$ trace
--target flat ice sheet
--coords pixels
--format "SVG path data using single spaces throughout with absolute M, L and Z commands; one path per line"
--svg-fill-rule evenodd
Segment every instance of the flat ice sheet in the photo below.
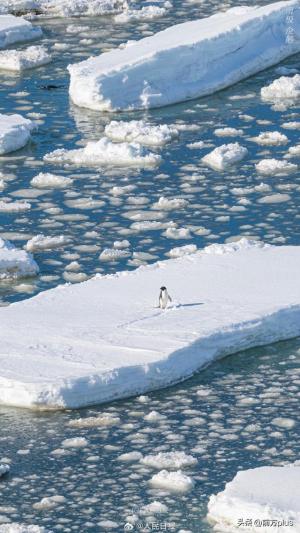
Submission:
M 194 254 L 161 262 L 129 272 L 97 277 L 77 285 L 66 285 L 41 293 L 35 297 L 0 309 L 0 403 L 33 408 L 74 408 L 129 396 L 166 386 L 189 376 L 213 360 L 244 349 L 300 335 L 300 247 L 261 247 L 244 239 L 237 244 L 215 245 Z M 166 285 L 175 303 L 174 307 L 164 311 L 157 308 L 160 285 Z

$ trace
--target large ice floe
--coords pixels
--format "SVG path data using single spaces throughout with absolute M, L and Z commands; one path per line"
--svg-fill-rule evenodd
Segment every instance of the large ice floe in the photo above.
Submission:
M 241 241 L 223 245 L 215 244 L 195 253 L 112 275 L 99 275 L 78 285 L 64 285 L 42 293 L 30 299 L 0 309 L 0 403 L 33 408 L 72 408 L 99 403 L 138 394 L 166 386 L 189 376 L 215 359 L 248 348 L 294 337 L 300 334 L 300 284 L 299 273 L 300 247 L 287 246 L 275 247 L 243 239 Z M 157 309 L 159 288 L 165 284 L 175 303 L 165 310 Z
M 5 48 L 15 43 L 22 42 L 30 41 L 38 38 L 42 36 L 42 30 L 38 27 L 34 26 L 28 21 L 20 17 L 16 17 L 12 15 L 0 15 L 0 49 Z
M 71 76 L 70 95 L 75 104 L 96 110 L 111 110 L 154 108 L 209 94 L 226 87 L 277 63 L 287 57 L 300 51 L 300 8 L 298 0 L 275 2 L 264 7 L 252 6 L 236 7 L 210 17 L 173 26 L 152 36 L 144 38 L 124 48 L 113 50 L 68 67 Z M 293 11 L 293 29 L 295 37 L 292 42 L 287 42 L 288 15 Z
M 208 519 L 213 524 L 216 531 L 223 532 L 250 531 L 254 533 L 269 533 L 271 529 L 288 533 L 300 533 L 300 466 L 288 465 L 283 467 L 274 467 L 266 466 L 238 472 L 232 481 L 226 484 L 225 490 L 215 495 L 211 496 L 208 505 Z
M 34 260 L 31 254 L 26 252 L 27 251 L 17 249 L 13 244 L 6 240 L 0 239 L 0 281 L 9 280 L 9 281 L 36 275 L 39 271 L 37 263 Z
M 25 146 L 29 140 L 31 135 L 31 132 L 35 127 L 34 123 L 30 120 L 25 118 L 20 115 L 16 114 L 10 115 L 0 114 L 0 156 L 17 150 Z
M 12 71 L 23 71 L 27 69 L 35 68 L 46 64 L 51 61 L 51 57 L 43 46 L 32 46 L 24 50 L 8 50 L 0 52 L 0 69 Z

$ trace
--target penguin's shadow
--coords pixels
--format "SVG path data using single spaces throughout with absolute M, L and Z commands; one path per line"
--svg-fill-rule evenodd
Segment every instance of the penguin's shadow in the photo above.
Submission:
M 186 307 L 190 307 L 201 306 L 205 304 L 202 302 L 195 302 L 195 303 L 179 304 L 179 308 Z

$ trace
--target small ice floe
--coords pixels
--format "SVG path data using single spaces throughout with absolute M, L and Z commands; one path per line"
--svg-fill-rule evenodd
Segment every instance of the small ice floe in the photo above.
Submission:
M 53 249 L 60 248 L 68 243 L 69 239 L 63 235 L 52 237 L 42 235 L 44 234 L 40 234 L 35 236 L 26 243 L 25 248 L 28 251 L 33 252 Z
M 89 142 L 84 148 L 72 150 L 58 149 L 44 156 L 44 160 L 51 163 L 64 164 L 68 163 L 83 166 L 95 166 L 108 165 L 124 167 L 129 166 L 140 167 L 157 166 L 161 161 L 161 156 L 150 152 L 137 143 L 114 143 L 105 137 L 96 142 Z
M 118 461 L 125 462 L 133 462 L 140 461 L 141 457 L 142 459 L 142 454 L 141 452 L 133 451 L 134 452 L 130 452 L 122 454 L 117 458 Z
M 233 533 L 242 530 L 250 529 L 245 525 L 245 518 L 251 521 L 251 533 L 267 533 L 270 529 L 269 525 L 264 526 L 262 522 L 267 521 L 275 522 L 277 528 L 289 533 L 299 530 L 297 526 L 300 522 L 300 499 L 299 468 L 292 465 L 271 467 L 266 466 L 238 472 L 232 481 L 228 482 L 223 491 L 211 496 L 208 503 L 208 519 L 214 526 L 216 531 L 229 531 Z
M 68 425 L 71 427 L 78 428 L 102 427 L 109 427 L 120 424 L 120 418 L 116 416 L 109 414 L 103 414 L 95 417 L 89 417 L 76 419 L 69 421 Z
M 114 14 L 122 11 L 127 4 L 125 0 L 49 0 L 42 3 L 41 7 L 44 13 L 55 16 L 66 17 L 94 16 Z
M 8 464 L 4 464 L 0 463 L 0 478 L 5 475 L 9 473 L 10 469 L 10 466 Z M 1 255 L 0 256 L 0 269 L 1 267 Z M 1 269 L 0 271 L 0 280 L 1 278 Z M 0 252 L 1 254 L 1 249 L 0 248 Z
M 56 175 L 49 173 L 40 173 L 32 179 L 30 183 L 33 187 L 41 189 L 63 189 L 68 187 L 73 184 L 73 179 L 67 177 Z
M 22 71 L 34 68 L 50 63 L 52 59 L 50 55 L 47 51 L 44 46 L 32 46 L 24 50 L 8 50 L 0 52 L 0 69 L 12 71 Z
M 219 170 L 225 170 L 231 166 L 235 165 L 241 161 L 247 156 L 248 152 L 247 148 L 242 146 L 237 142 L 235 143 L 225 144 L 221 146 L 216 148 L 211 152 L 202 158 L 203 163 L 214 169 Z
M 167 418 L 156 411 L 154 410 L 144 416 L 144 420 L 151 423 L 155 423 L 165 419 L 165 418 Z
M 169 211 L 174 210 L 181 209 L 187 206 L 188 205 L 188 201 L 182 198 L 177 198 L 169 199 L 165 197 L 160 197 L 158 201 L 159 202 L 154 203 L 152 207 L 156 210 L 162 210 Z
M 288 137 L 285 135 L 277 131 L 273 131 L 275 132 L 265 132 L 261 133 L 257 136 L 252 138 L 251 140 L 257 143 L 257 144 L 269 146 L 277 146 L 284 145 L 288 143 Z
M 235 242 L 235 241 L 229 243 L 223 244 L 212 244 L 204 248 L 202 252 L 206 254 L 221 255 L 236 252 L 240 250 L 252 249 L 256 248 L 260 249 L 261 248 L 269 248 L 270 245 L 266 244 L 258 240 L 248 239 L 244 237 L 239 240 L 240 241 Z
M 119 261 L 125 258 L 127 258 L 131 256 L 131 252 L 127 250 L 119 249 L 111 249 L 107 248 L 102 251 L 99 257 L 99 260 L 103 262 Z
M 84 447 L 88 446 L 88 442 L 86 438 L 82 437 L 74 437 L 76 438 L 71 438 L 63 440 L 62 443 L 63 448 L 84 448 Z
M 271 422 L 272 424 L 277 426 L 281 428 L 288 429 L 292 429 L 295 425 L 296 423 L 294 419 L 283 417 L 276 417 L 278 418 L 274 418 Z
M 64 496 L 56 495 L 48 497 L 46 497 L 42 498 L 42 500 L 34 504 L 33 503 L 33 508 L 40 511 L 52 509 L 61 504 L 65 503 L 66 499 Z M 0 531 L 1 533 L 1 528 Z
M 271 188 L 268 184 L 261 182 L 260 184 L 255 186 L 249 187 L 235 187 L 230 190 L 231 193 L 237 196 L 243 196 L 251 194 L 257 192 L 265 193 L 266 192 L 270 192 Z
M 197 463 L 197 459 L 190 455 L 188 455 L 184 452 L 179 451 L 177 452 L 160 452 L 155 455 L 149 455 L 142 458 L 140 462 L 145 465 L 153 468 L 162 469 L 174 469 L 176 470 L 182 468 L 193 466 Z
M 116 249 L 125 249 L 130 247 L 130 242 L 127 240 L 125 239 L 121 241 L 114 241 L 113 246 Z
M 297 171 L 298 165 L 285 161 L 272 158 L 273 159 L 264 159 L 255 165 L 256 169 L 259 174 L 272 176 L 282 174 L 289 174 Z
M 16 17 L 12 15 L 0 15 L 0 49 L 3 49 L 15 43 L 22 42 L 31 41 L 39 38 L 42 36 L 42 32 L 41 28 L 37 26 L 33 26 L 30 22 L 21 17 Z
M 192 244 L 190 245 L 186 245 L 179 247 L 172 248 L 166 255 L 167 255 L 172 258 L 175 258 L 182 257 L 185 255 L 189 255 L 195 253 L 197 250 L 197 246 Z
M 140 508 L 138 512 L 139 516 L 146 516 L 159 514 L 163 514 L 168 512 L 168 507 L 164 504 L 158 501 L 154 501 L 149 504 L 145 505 Z
M 0 114 L 0 156 L 18 150 L 26 145 L 30 138 L 31 132 L 35 127 L 34 123 L 30 120 L 25 118 L 20 115 L 16 114 L 10 115 Z
M 284 203 L 290 200 L 291 199 L 290 195 L 282 193 L 275 193 L 273 194 L 264 196 L 258 200 L 258 203 L 263 204 L 271 204 Z
M 131 9 L 129 8 L 123 11 L 125 12 L 119 14 L 114 17 L 115 22 L 120 23 L 126 23 L 130 21 L 146 21 L 155 19 L 159 18 L 163 16 L 167 13 L 167 7 L 161 7 L 153 5 L 148 5 L 150 6 L 145 6 L 140 9 Z M 169 7 L 171 5 L 169 1 Z
M 238 129 L 231 127 L 225 127 L 223 128 L 218 128 L 214 130 L 214 134 L 219 137 L 231 137 L 240 136 L 244 133 L 242 129 Z
M 296 74 L 295 76 L 289 77 L 283 76 L 279 78 L 274 80 L 270 85 L 266 86 L 261 89 L 261 98 L 266 101 L 275 102 L 281 100 L 297 100 L 300 96 L 300 75 Z
M 37 275 L 39 271 L 38 265 L 30 254 L 23 250 L 18 250 L 13 244 L 6 240 L 0 239 L 0 280 L 15 280 Z
M 5 213 L 17 213 L 30 210 L 31 208 L 31 204 L 26 201 L 17 201 L 13 202 L 0 200 L 0 212 Z
M 148 146 L 154 145 L 159 146 L 164 145 L 179 136 L 179 132 L 175 127 L 164 124 L 162 125 L 152 125 L 142 120 L 133 120 L 128 122 L 122 121 L 111 121 L 105 128 L 105 135 L 112 140 L 116 142 L 136 142 Z
M 170 472 L 166 470 L 161 470 L 158 474 L 153 475 L 149 483 L 151 487 L 166 490 L 171 493 L 187 493 L 192 490 L 194 486 L 194 482 L 192 478 L 179 470 L 174 472 Z
M 184 239 L 188 239 L 192 238 L 192 237 L 188 228 L 184 228 L 168 227 L 164 233 L 162 234 L 166 237 L 170 239 L 179 240 Z
M 44 527 L 35 525 L 27 525 L 10 522 L 8 523 L 4 523 L 0 525 L 0 533 L 53 533 L 50 531 L 45 529 Z
M 291 157 L 299 157 L 300 155 L 300 144 L 293 146 L 289 148 L 288 152 L 288 156 Z
M 286 129 L 295 130 L 300 129 L 300 121 L 290 121 L 282 123 L 282 127 Z

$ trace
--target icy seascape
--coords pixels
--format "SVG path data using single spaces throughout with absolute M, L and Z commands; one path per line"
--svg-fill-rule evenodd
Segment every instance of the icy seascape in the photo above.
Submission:
M 233 0 L 226 3 L 192 1 L 125 2 L 121 0 L 1 0 L 0 5 L 0 291 L 0 533 L 87 533 L 132 530 L 136 531 L 163 530 L 187 533 L 271 531 L 262 520 L 276 520 L 279 533 L 299 532 L 299 339 L 286 341 L 299 335 L 299 215 L 300 123 L 299 2 L 294 0 L 266 6 L 265 0 L 244 8 Z M 159 287 L 166 285 L 173 300 L 165 311 L 158 308 Z

